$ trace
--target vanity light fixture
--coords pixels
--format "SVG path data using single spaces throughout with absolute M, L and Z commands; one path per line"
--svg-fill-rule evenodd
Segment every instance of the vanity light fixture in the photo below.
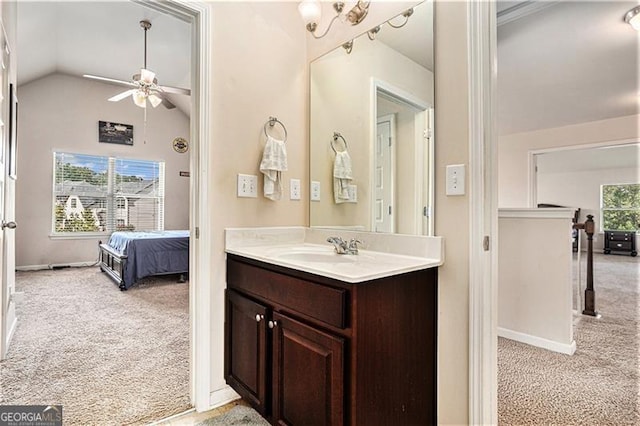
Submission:
M 344 22 L 353 25 L 359 24 L 367 15 L 370 3 L 370 0 L 358 0 L 351 8 L 345 8 L 345 2 L 333 2 L 333 8 L 336 14 L 332 19 L 326 29 L 321 35 L 317 35 L 315 31 L 321 18 L 321 3 L 317 0 L 303 0 L 298 7 L 299 12 L 305 24 L 308 31 L 317 39 L 321 38 L 327 35 L 333 23 L 339 18 Z
M 635 30 L 640 31 L 640 6 L 636 6 L 636 7 L 630 10 L 626 13 L 624 17 L 624 21 L 633 27 Z

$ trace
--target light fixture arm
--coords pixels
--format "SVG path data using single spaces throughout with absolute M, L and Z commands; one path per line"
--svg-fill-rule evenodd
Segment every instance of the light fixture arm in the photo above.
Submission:
M 314 38 L 319 39 L 327 35 L 327 34 L 331 28 L 332 24 L 339 18 L 339 15 L 336 15 L 330 22 L 325 31 L 320 35 L 316 35 L 315 31 L 317 27 L 317 24 L 313 23 L 311 23 L 307 25 L 307 29 L 310 31 Z
M 387 21 L 388 25 L 392 27 L 393 28 L 401 28 L 407 24 L 410 17 L 414 12 L 414 11 L 413 7 L 404 12 L 401 16 L 403 16 L 405 19 L 403 23 L 398 25 L 394 25 L 391 21 L 392 20 Z

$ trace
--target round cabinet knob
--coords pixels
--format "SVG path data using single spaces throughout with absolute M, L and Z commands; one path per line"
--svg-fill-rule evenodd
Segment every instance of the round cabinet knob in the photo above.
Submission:
M 271 330 L 272 329 L 277 326 L 277 321 L 273 320 L 275 321 L 270 321 L 268 322 L 268 326 Z
M 264 317 L 263 315 L 257 314 L 256 314 L 255 318 L 257 322 L 260 322 Z

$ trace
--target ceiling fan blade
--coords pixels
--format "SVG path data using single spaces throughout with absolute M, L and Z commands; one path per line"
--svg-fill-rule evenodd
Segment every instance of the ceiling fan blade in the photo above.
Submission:
M 112 83 L 121 85 L 129 87 L 138 87 L 138 84 L 128 81 L 120 80 L 97 76 L 86 74 L 84 74 L 83 77 L 96 80 Z
M 137 89 L 129 89 L 108 99 L 109 101 L 116 102 L 121 100 L 133 94 L 136 90 Z
M 162 104 L 165 108 L 169 109 L 173 109 L 177 107 L 164 96 L 162 96 Z
M 159 89 L 164 92 L 168 93 L 184 95 L 190 95 L 191 93 L 192 92 L 188 89 L 180 88 L 169 86 L 158 86 Z

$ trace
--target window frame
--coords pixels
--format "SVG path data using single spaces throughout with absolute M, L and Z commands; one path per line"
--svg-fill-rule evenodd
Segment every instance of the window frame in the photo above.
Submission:
M 601 233 L 612 230 L 615 231 L 617 229 L 606 229 L 604 221 L 605 223 L 604 215 L 605 211 L 640 211 L 640 203 L 638 206 L 626 208 L 604 208 L 604 197 L 605 187 L 614 187 L 625 186 L 640 185 L 640 182 L 632 182 L 630 183 L 604 184 L 600 184 L 600 189 L 599 200 L 600 204 L 599 209 L 600 221 L 599 227 Z M 616 231 L 620 231 L 633 232 L 640 235 L 640 225 L 634 230 L 618 230 Z

